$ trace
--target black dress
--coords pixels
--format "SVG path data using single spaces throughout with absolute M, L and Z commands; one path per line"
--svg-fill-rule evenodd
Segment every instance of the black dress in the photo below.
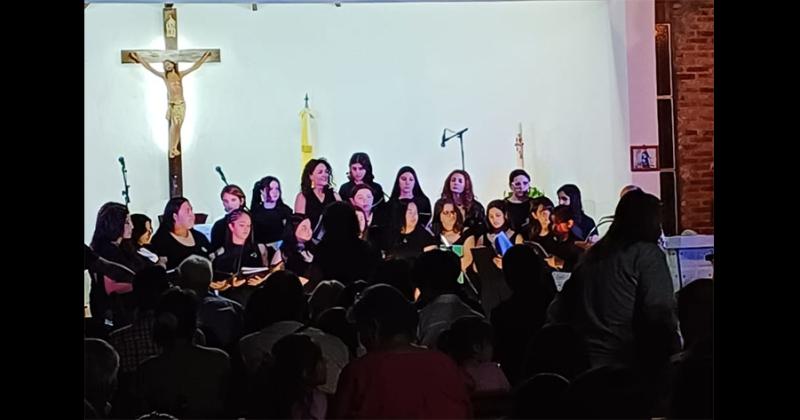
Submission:
M 329 188 L 324 190 L 324 198 L 321 203 L 313 191 L 304 192 L 302 193 L 306 202 L 304 214 L 310 219 L 312 229 L 316 230 L 317 226 L 324 211 L 328 205 L 337 201 L 333 189 Z
M 187 257 L 191 255 L 198 255 L 210 259 L 213 252 L 209 240 L 201 233 L 194 229 L 190 229 L 190 233 L 194 239 L 195 245 L 190 247 L 182 244 L 175 239 L 170 232 L 163 230 L 156 233 L 153 237 L 149 246 L 149 249 L 158 255 L 163 256 L 167 258 L 167 269 L 171 270 L 175 268 Z
M 238 245 L 230 244 L 220 249 L 215 253 L 215 257 L 213 262 L 214 274 L 214 282 L 231 278 L 233 274 L 238 273 L 242 267 L 263 267 L 264 265 L 258 246 L 252 243 L 248 243 L 244 245 Z M 225 297 L 233 300 L 245 306 L 256 287 L 245 284 L 238 287 L 230 288 L 220 294 Z M 267 273 L 260 273 L 260 277 Z
M 281 239 L 284 233 L 285 227 L 293 212 L 291 208 L 283 203 L 278 203 L 274 209 L 267 209 L 262 206 L 252 210 L 252 218 L 253 230 L 256 243 L 266 244 L 273 243 Z
M 395 258 L 412 259 L 422 254 L 425 247 L 438 244 L 438 241 L 433 236 L 431 232 L 419 225 L 411 232 L 406 234 L 397 234 L 390 249 L 389 254 Z

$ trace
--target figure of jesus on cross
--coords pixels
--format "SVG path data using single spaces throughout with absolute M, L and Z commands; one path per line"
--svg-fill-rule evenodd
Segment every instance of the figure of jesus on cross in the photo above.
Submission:
M 170 197 L 182 196 L 182 167 L 180 155 L 181 151 L 181 128 L 184 122 L 186 109 L 183 88 L 183 78 L 194 71 L 207 62 L 220 62 L 220 49 L 193 49 L 179 50 L 177 39 L 178 34 L 176 9 L 168 3 L 163 10 L 163 30 L 166 50 L 123 50 L 121 55 L 122 63 L 139 63 L 166 83 L 168 103 L 166 116 L 169 124 L 169 185 Z M 164 69 L 163 73 L 154 69 L 150 63 L 163 63 Z M 178 63 L 194 63 L 191 67 L 184 71 L 179 70 Z
M 156 70 L 146 61 L 141 60 L 137 52 L 132 52 L 128 54 L 132 60 L 143 65 L 148 70 L 160 78 L 164 80 L 167 88 L 168 102 L 166 117 L 169 122 L 169 157 L 173 158 L 181 153 L 177 147 L 180 141 L 180 131 L 185 115 L 185 103 L 183 93 L 182 79 L 189 74 L 197 69 L 211 56 L 211 52 L 205 52 L 199 60 L 187 70 L 181 73 L 178 69 L 176 63 L 170 60 L 165 60 L 163 63 L 164 69 L 163 73 Z

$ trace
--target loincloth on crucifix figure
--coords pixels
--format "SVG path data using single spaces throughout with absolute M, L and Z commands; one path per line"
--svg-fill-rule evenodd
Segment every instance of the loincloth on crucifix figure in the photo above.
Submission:
M 182 124 L 185 116 L 185 102 L 169 102 L 166 115 L 166 119 L 172 124 Z
M 166 117 L 169 123 L 169 157 L 172 158 L 180 154 L 178 147 L 180 140 L 180 127 L 182 126 L 185 116 L 185 111 L 186 109 L 185 102 L 168 102 Z

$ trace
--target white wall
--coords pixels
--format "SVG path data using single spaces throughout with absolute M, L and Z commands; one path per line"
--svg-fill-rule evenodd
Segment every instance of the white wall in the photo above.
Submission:
M 470 127 L 465 136 L 466 167 L 473 177 L 477 197 L 485 204 L 507 190 L 507 173 L 515 167 L 514 137 L 521 121 L 526 143 L 526 165 L 536 185 L 553 198 L 560 184 L 575 183 L 581 187 L 588 212 L 597 216 L 613 213 L 620 187 L 632 181 L 629 166 L 628 92 L 619 54 L 624 50 L 625 29 L 611 15 L 620 12 L 604 0 L 471 3 L 344 4 L 340 9 L 328 4 L 262 5 L 254 13 L 248 5 L 178 5 L 180 48 L 221 48 L 222 63 L 210 63 L 184 80 L 187 114 L 183 130 L 184 192 L 198 212 L 209 212 L 213 220 L 223 214 L 218 195 L 222 185 L 212 168 L 222 166 L 230 182 L 240 184 L 248 193 L 256 179 L 270 173 L 283 181 L 285 200 L 291 204 L 299 188 L 299 116 L 306 91 L 315 115 L 316 155 L 330 159 L 338 183 L 344 182 L 349 156 L 357 150 L 371 155 L 377 179 L 389 192 L 397 168 L 408 163 L 417 169 L 423 189 L 433 200 L 439 195 L 446 173 L 461 166 L 457 140 L 440 149 L 441 129 Z M 144 212 L 155 219 L 168 199 L 166 145 L 166 93 L 162 82 L 139 66 L 119 63 L 121 49 L 163 48 L 160 5 L 92 4 L 85 12 L 85 239 L 90 240 L 97 209 L 107 200 L 121 201 L 122 183 L 117 156 L 126 157 L 133 212 Z

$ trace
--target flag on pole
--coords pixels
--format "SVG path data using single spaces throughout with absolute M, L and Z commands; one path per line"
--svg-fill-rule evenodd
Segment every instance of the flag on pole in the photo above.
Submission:
M 307 162 L 312 159 L 313 152 L 313 148 L 311 140 L 311 119 L 314 117 L 308 106 L 308 96 L 306 93 L 305 100 L 305 106 L 300 113 L 301 123 L 301 168 L 305 167 Z

